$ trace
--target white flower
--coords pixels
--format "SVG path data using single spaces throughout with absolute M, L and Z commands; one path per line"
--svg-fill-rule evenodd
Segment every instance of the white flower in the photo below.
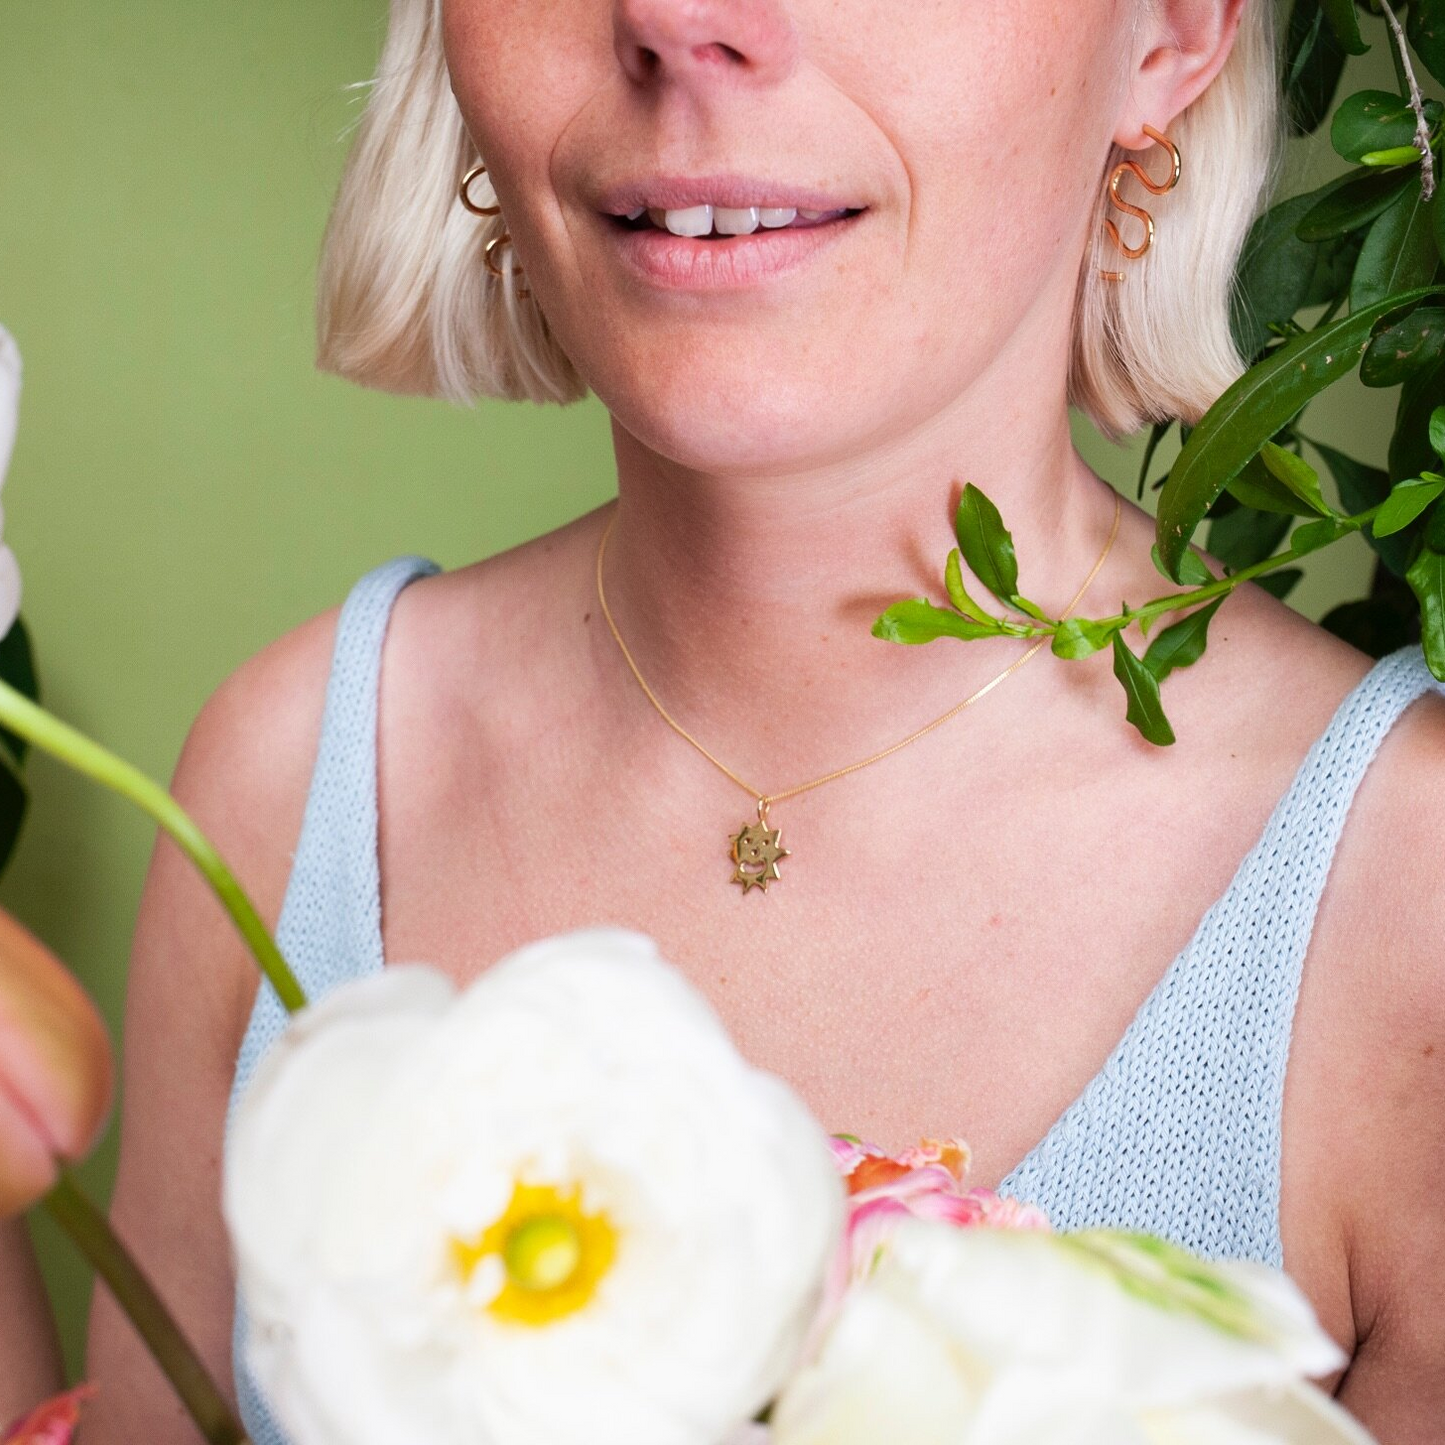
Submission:
M 22 375 L 22 365 L 18 346 L 6 328 L 0 325 L 0 487 L 4 483 L 11 459 L 18 426 L 18 409 Z M 9 631 L 19 613 L 21 600 L 21 578 L 17 561 L 9 546 L 0 541 L 0 638 Z M 0 533 L 3 533 L 3 508 L 0 508 Z
M 873 1274 L 852 1290 L 817 1356 L 786 1389 L 773 1415 L 774 1445 L 1056 1445 L 1337 1445 L 1368 1442 L 1367 1432 L 1303 1378 L 1328 1372 L 1344 1361 L 1293 1284 L 1281 1273 L 1251 1263 L 1207 1264 L 1156 1240 L 1104 1231 L 1054 1235 L 977 1227 L 960 1231 L 932 1221 L 908 1220 L 901 1224 Z
M 398 965 L 339 987 L 301 1012 L 261 1064 L 230 1125 L 225 1162 L 224 1207 L 249 1320 L 248 1359 L 278 1418 L 299 1445 L 461 1445 L 716 1445 L 758 1413 L 792 1369 L 840 1235 L 844 1192 L 822 1130 L 781 1082 L 746 1065 L 708 1006 L 641 933 L 602 927 L 546 940 L 514 952 L 458 994 L 443 973 L 423 965 Z

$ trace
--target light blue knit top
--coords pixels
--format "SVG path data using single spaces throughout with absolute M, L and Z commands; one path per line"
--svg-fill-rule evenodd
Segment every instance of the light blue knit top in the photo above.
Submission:
M 1409 702 L 1437 684 L 1416 644 L 1382 658 L 1340 704 L 1229 884 L 1144 1003 L 1103 1067 L 1040 1142 L 1000 1185 L 1000 1192 L 1039 1204 L 1060 1229 L 1106 1224 L 1162 1234 L 1203 1255 L 1283 1263 L 1279 1224 L 1281 1106 L 1290 1032 L 1301 968 L 1327 872 L 1353 796 L 1383 738 Z M 315 769 L 276 937 L 309 997 L 316 1000 L 341 980 L 383 968 L 377 841 L 376 723 L 381 649 L 392 604 L 410 580 L 441 570 L 429 559 L 407 555 L 383 563 L 357 581 L 340 613 Z M 232 1358 L 240 1410 L 253 1445 L 288 1445 L 245 1366 L 245 1303 L 237 1297 Z M 287 1018 L 273 991 L 262 984 L 239 1055 L 226 1123 L 259 1058 L 284 1027 Z

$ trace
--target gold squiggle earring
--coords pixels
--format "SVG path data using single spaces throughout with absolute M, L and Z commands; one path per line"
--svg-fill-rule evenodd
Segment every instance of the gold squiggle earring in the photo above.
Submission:
M 483 255 L 485 267 L 494 278 L 504 279 L 507 274 L 501 270 L 494 259 L 493 252 L 504 245 L 509 247 L 513 244 L 509 234 L 505 231 L 486 244 Z M 515 278 L 521 278 L 525 272 L 512 253 L 510 274 Z M 518 285 L 516 293 L 519 299 L 529 299 L 532 293 L 524 286 Z
M 1155 225 L 1152 215 L 1144 208 L 1133 204 L 1120 197 L 1118 187 L 1125 173 L 1132 173 L 1151 194 L 1160 195 L 1169 192 L 1179 183 L 1182 167 L 1180 150 L 1166 135 L 1146 124 L 1142 127 L 1146 134 L 1170 152 L 1171 170 L 1166 180 L 1157 183 L 1152 180 L 1139 162 L 1131 158 L 1117 165 L 1111 173 L 1108 184 L 1109 202 L 1119 211 L 1133 216 L 1142 222 L 1145 228 L 1145 235 L 1141 245 L 1132 248 L 1125 244 L 1112 218 L 1105 218 L 1105 226 L 1110 237 L 1119 251 L 1130 259 L 1138 259 L 1148 251 L 1155 237 Z M 1101 270 L 1104 279 L 1122 282 L 1126 279 L 1122 272 Z
M 459 199 L 467 210 L 480 217 L 488 218 L 502 214 L 500 205 L 487 206 L 479 205 L 471 198 L 470 187 L 473 181 L 487 173 L 484 163 L 471 168 L 459 185 Z M 493 253 L 502 247 L 513 245 L 510 235 L 505 229 L 501 234 L 488 241 L 483 251 L 483 260 L 488 273 L 498 279 L 505 279 L 507 274 L 498 265 Z M 513 253 L 510 273 L 515 279 L 524 276 L 523 268 L 517 262 Z M 529 299 L 532 293 L 524 286 L 518 285 L 516 293 L 519 299 Z
M 478 164 L 469 171 L 460 183 L 459 190 L 459 197 L 464 207 L 475 215 L 486 217 L 498 215 L 501 211 L 500 205 L 488 206 L 480 206 L 473 201 L 470 195 L 470 187 L 473 181 L 487 174 L 487 167 L 483 164 Z

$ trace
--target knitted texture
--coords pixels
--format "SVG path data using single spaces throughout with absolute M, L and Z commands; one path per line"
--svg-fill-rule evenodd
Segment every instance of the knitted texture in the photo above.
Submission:
M 1345 698 L 1306 756 L 1259 839 L 1136 1015 L 1106 1063 L 1043 1139 L 999 1185 L 1000 1193 L 1038 1204 L 1060 1230 L 1114 1224 L 1167 1237 L 1206 1257 L 1251 1259 L 1282 1267 L 1279 1219 L 1282 1102 L 1295 1002 L 1318 905 L 1351 801 L 1382 741 L 1405 707 L 1429 688 L 1444 692 L 1415 644 L 1382 658 Z
M 1444 692 L 1415 644 L 1380 659 L 1338 707 L 1227 887 L 1164 974 L 1097 1075 L 998 1189 L 1042 1207 L 1060 1230 L 1103 1224 L 1157 1233 L 1205 1256 L 1256 1259 L 1279 1267 L 1280 1128 L 1285 1070 L 1301 970 L 1330 864 L 1356 790 L 1387 732 L 1410 702 L 1430 688 Z M 383 968 L 377 837 L 376 724 L 381 655 L 391 606 L 408 582 L 440 570 L 427 558 L 401 555 L 358 580 L 340 614 L 318 751 L 298 846 L 277 932 L 277 941 L 311 1000 L 343 980 Z M 245 1304 L 237 1292 L 232 1361 L 241 1415 L 253 1445 L 289 1445 L 245 1364 Z M 262 984 L 238 1058 L 226 1125 L 261 1056 L 285 1028 L 286 1016 L 272 989 Z
M 319 741 L 298 844 L 276 932 L 277 943 L 310 1001 L 317 1000 L 346 978 L 380 971 L 383 966 L 378 853 L 377 752 L 378 694 L 383 643 L 394 600 L 410 581 L 442 570 L 433 560 L 406 554 L 392 559 L 364 575 L 348 594 L 338 618 Z M 244 1300 L 237 1290 L 232 1343 L 233 1367 L 238 1407 L 252 1445 L 290 1445 L 287 1437 L 272 1415 L 243 1356 L 247 1322 Z M 283 1032 L 289 1017 L 274 991 L 263 979 L 238 1058 L 225 1124 L 227 1134 L 239 1099 L 262 1056 Z

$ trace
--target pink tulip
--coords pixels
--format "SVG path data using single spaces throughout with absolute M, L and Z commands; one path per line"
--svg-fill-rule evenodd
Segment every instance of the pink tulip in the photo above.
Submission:
M 92 1382 L 85 1382 L 43 1403 L 12 1424 L 0 1439 L 0 1445 L 69 1445 L 80 1419 L 80 1400 L 96 1393 L 98 1386 Z
M 53 1186 L 61 1164 L 82 1159 L 96 1143 L 108 1116 L 114 1088 L 114 1070 L 109 1036 L 93 1001 L 63 964 L 16 920 L 0 910 L 0 1219 L 23 1213 Z
M 927 1140 L 892 1157 L 879 1147 L 848 1135 L 832 1137 L 833 1156 L 849 1190 L 847 1232 L 828 1281 L 824 1315 L 832 1313 L 851 1284 L 867 1276 L 901 1220 L 911 1217 L 930 1219 L 960 1227 L 983 1226 L 1012 1229 L 1050 1229 L 1046 1216 L 1038 1208 L 999 1196 L 992 1190 L 965 1188 L 971 1153 L 961 1139 Z

